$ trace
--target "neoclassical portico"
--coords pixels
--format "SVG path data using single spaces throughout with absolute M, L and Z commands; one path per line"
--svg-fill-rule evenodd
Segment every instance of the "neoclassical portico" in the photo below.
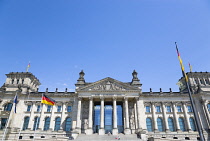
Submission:
M 108 133 L 109 132 L 115 135 L 120 134 L 118 133 L 131 134 L 131 129 L 130 120 L 131 112 L 129 112 L 129 100 L 136 105 L 140 105 L 139 104 L 137 99 L 137 103 L 135 102 L 133 97 L 118 97 L 118 99 L 115 95 L 112 97 L 107 97 L 103 96 L 97 97 L 80 97 L 78 100 L 77 120 L 77 124 L 76 129 L 80 134 L 82 130 L 82 126 L 84 128 L 84 127 L 85 126 L 81 124 L 87 124 L 87 128 L 84 129 L 85 133 L 88 134 L 98 133 L 99 135 L 103 135 Z M 137 107 L 136 109 L 138 109 L 137 111 L 133 113 L 136 118 L 133 122 L 138 125 L 135 129 L 136 131 L 143 126 L 139 123 L 141 118 L 137 118 L 140 117 L 140 111 Z M 81 101 L 88 101 L 88 111 L 89 109 L 88 115 L 88 119 L 84 119 L 85 116 L 83 111 L 84 111 L 83 107 L 81 103 L 84 103 Z M 87 121 L 89 122 L 85 123 L 81 121 Z M 134 122 L 137 121 L 137 123 Z
M 78 98 L 77 121 L 76 131 L 79 133 L 83 132 L 87 134 L 91 134 L 96 133 L 100 135 L 106 134 L 110 132 L 114 135 L 121 133 L 128 134 L 135 133 L 139 128 L 143 129 L 141 123 L 140 125 L 141 120 L 140 116 L 139 95 L 141 92 L 141 85 L 137 77 L 137 74 L 134 70 L 133 75 L 133 79 L 131 83 L 124 83 L 108 77 L 93 83 L 85 83 L 84 78 L 84 72 L 82 71 L 76 85 L 77 87 Z M 85 110 L 88 109 L 88 111 Z

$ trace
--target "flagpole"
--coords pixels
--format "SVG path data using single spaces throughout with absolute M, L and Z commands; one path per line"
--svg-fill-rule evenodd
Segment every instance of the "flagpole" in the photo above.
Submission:
M 2 139 L 2 141 L 4 141 L 5 137 L 5 136 L 7 133 L 6 134 L 8 126 L 12 115 L 14 111 L 15 106 L 14 106 L 16 103 L 15 104 L 13 100 L 13 103 L 10 113 L 9 117 L 7 121 L 6 125 Z M 16 97 L 19 90 L 17 90 L 14 98 L 15 100 L 15 96 Z
M 34 141 L 35 139 L 35 135 L 38 123 L 40 122 L 42 112 L 43 106 L 43 104 L 41 102 L 41 107 L 40 116 L 37 120 L 34 133 L 33 140 Z
M 185 79 L 185 83 L 186 83 L 189 96 L 193 111 L 194 116 L 196 123 L 197 128 L 200 136 L 200 140 L 202 141 L 206 141 L 205 140 L 201 127 L 201 124 L 199 119 L 197 110 L 194 104 L 194 100 L 193 100 L 189 84 L 188 79 L 185 72 L 184 73 L 184 68 L 180 57 L 179 55 L 178 48 L 176 42 L 175 43 L 176 47 L 180 63 L 183 75 L 183 76 Z

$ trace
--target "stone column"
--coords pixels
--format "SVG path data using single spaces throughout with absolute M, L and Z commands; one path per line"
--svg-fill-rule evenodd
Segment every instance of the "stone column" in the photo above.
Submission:
M 93 128 L 92 130 L 93 126 L 92 128 L 93 124 L 93 117 L 92 119 L 93 115 L 93 98 L 91 97 L 89 97 L 89 112 L 88 125 L 88 129 L 86 129 L 86 134 L 89 135 L 93 134 Z
M 141 126 L 140 117 L 141 115 L 140 108 L 138 100 L 138 98 L 136 98 L 136 101 L 137 105 L 136 103 L 137 108 L 137 112 L 138 126 L 138 130 L 142 128 Z
M 112 133 L 113 135 L 117 135 L 118 134 L 117 121 L 117 110 L 116 97 L 113 97 L 113 128 Z
M 162 103 L 161 102 L 162 106 L 163 120 L 165 125 L 165 131 L 168 132 L 169 132 L 168 119 L 167 121 L 166 112 L 166 108 L 163 102 Z
M 82 98 L 80 97 L 78 97 L 78 106 L 77 115 L 77 119 L 76 130 L 80 135 L 81 131 L 81 102 Z
M 154 128 L 154 132 L 159 132 L 158 129 L 157 124 L 156 120 L 157 122 L 155 111 L 155 103 L 153 102 L 151 102 L 152 111 L 152 115 Z
M 173 115 L 174 119 L 175 127 L 178 132 L 181 131 L 180 128 L 178 121 L 177 114 L 176 103 L 174 102 L 172 102 L 173 111 Z
M 65 130 L 65 117 L 65 113 L 66 107 L 65 103 L 62 103 L 62 109 L 61 118 L 61 130 Z M 62 125 L 64 125 L 63 127 Z M 64 124 L 63 124 L 62 123 L 64 123 Z
M 127 134 L 131 134 L 130 126 L 128 125 L 130 125 L 129 122 L 129 117 L 128 104 L 128 98 L 126 97 L 124 98 L 125 110 L 125 129 L 124 133 Z
M 100 124 L 99 135 L 104 135 L 105 134 L 104 125 L 104 97 L 101 97 L 101 101 L 100 114 Z
M 138 119 L 137 106 L 137 100 L 134 104 L 134 108 L 135 118 L 135 129 L 138 130 Z
M 184 113 L 185 121 L 187 129 L 187 131 L 192 131 L 190 126 L 189 117 L 187 112 L 186 103 L 184 102 L 182 102 L 182 105 Z

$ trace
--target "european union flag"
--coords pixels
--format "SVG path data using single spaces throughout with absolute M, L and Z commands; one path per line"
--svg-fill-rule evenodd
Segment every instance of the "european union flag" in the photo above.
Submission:
M 14 99 L 14 104 L 15 108 L 14 106 L 14 111 L 16 114 L 16 110 L 17 100 L 17 94 Z

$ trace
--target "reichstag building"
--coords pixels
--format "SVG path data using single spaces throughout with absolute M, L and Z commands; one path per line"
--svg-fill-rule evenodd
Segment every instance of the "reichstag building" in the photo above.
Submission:
M 170 88 L 166 93 L 161 90 L 157 92 L 153 92 L 151 88 L 149 92 L 143 92 L 141 87 L 142 85 L 134 69 L 130 82 L 124 82 L 108 77 L 95 82 L 86 82 L 83 70 L 79 74 L 78 79 L 75 85 L 75 92 L 68 92 L 68 88 L 63 92 L 58 92 L 58 88 L 53 92 L 49 92 L 47 88 L 45 92 L 40 92 L 38 88 L 41 84 L 38 79 L 31 72 L 12 72 L 8 74 L 5 82 L 0 89 L 0 137 L 4 140 L 48 140 L 68 140 L 72 139 L 77 140 L 114 140 L 119 139 L 132 141 L 136 140 L 147 141 L 156 141 L 191 140 L 196 141 L 200 139 L 196 126 L 195 120 L 185 83 L 183 77 L 179 79 L 179 92 L 173 92 Z M 210 133 L 210 72 L 188 72 L 187 75 L 189 79 L 190 87 L 193 93 L 193 97 L 195 104 L 201 123 L 202 131 L 206 140 L 210 140 L 209 131 Z M 46 105 L 41 103 L 41 97 L 43 93 L 57 102 L 55 106 Z M 12 103 L 16 94 L 18 96 L 16 104 Z M 16 113 L 14 112 L 16 107 Z

